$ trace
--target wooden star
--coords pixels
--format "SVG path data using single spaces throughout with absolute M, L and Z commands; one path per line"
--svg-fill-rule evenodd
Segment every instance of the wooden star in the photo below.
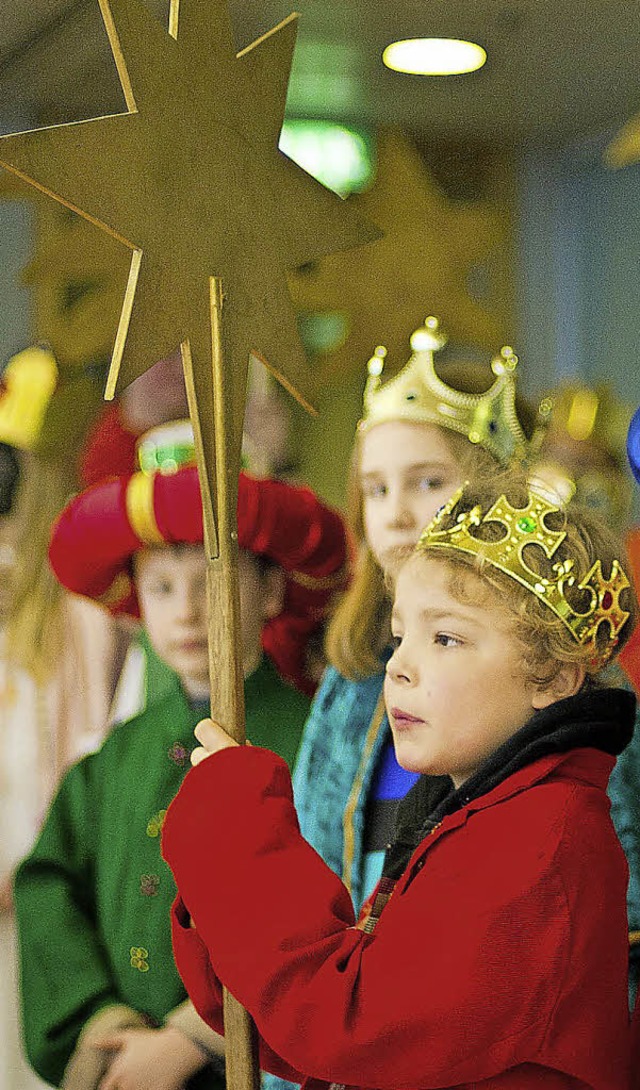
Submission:
M 172 0 L 168 34 L 138 0 L 98 0 L 129 112 L 0 138 L 0 164 L 102 228 L 132 251 L 129 279 L 114 346 L 107 397 L 183 344 L 194 361 L 211 360 L 211 277 L 219 278 L 224 296 L 224 320 L 220 330 L 229 405 L 226 443 L 232 469 L 239 464 L 248 360 L 251 353 L 264 360 L 277 377 L 302 403 L 308 403 L 313 380 L 301 350 L 286 280 L 287 269 L 376 237 L 379 232 L 358 220 L 350 209 L 278 150 L 297 22 L 294 15 L 236 56 L 226 4 L 220 0 Z M 194 377 L 201 421 L 207 421 L 213 411 L 209 373 L 196 362 Z M 208 437 L 209 461 L 213 461 L 213 436 Z
M 23 271 L 21 279 L 33 292 L 33 339 L 50 345 L 62 369 L 83 367 L 110 359 L 128 277 L 130 252 L 113 238 L 84 219 L 29 187 L 29 192 L 37 198 L 33 203 L 36 214 L 33 257 Z

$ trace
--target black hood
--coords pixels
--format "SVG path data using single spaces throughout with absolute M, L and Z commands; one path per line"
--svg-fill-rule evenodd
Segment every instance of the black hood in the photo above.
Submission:
M 612 756 L 620 755 L 633 737 L 636 702 L 632 692 L 616 688 L 586 690 L 572 697 L 556 702 L 534 714 L 525 725 L 495 751 L 472 777 L 455 790 L 449 776 L 434 777 L 421 776 L 399 805 L 394 842 L 387 849 L 383 873 L 384 877 L 398 878 L 416 847 L 443 818 L 494 789 L 507 778 L 540 758 L 581 748 L 594 748 Z

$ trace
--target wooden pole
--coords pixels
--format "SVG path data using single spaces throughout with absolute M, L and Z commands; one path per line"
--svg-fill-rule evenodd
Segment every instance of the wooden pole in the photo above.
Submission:
M 193 425 L 196 453 L 203 503 L 204 544 L 207 568 L 208 631 L 212 718 L 240 743 L 245 741 L 244 679 L 239 603 L 237 514 L 236 509 L 237 483 L 233 478 L 234 468 L 228 465 L 228 448 L 225 438 L 233 427 L 231 399 L 226 391 L 221 331 L 222 326 L 223 292 L 220 278 L 211 278 L 211 374 L 213 389 L 213 421 L 201 420 L 197 403 L 191 351 L 188 343 L 181 346 L 190 414 Z M 231 994 L 224 989 L 224 1015 L 226 1058 L 226 1082 L 228 1090 L 260 1090 L 257 1036 L 251 1017 Z M 203 430 L 212 428 L 215 447 L 215 465 L 207 471 Z M 213 477 L 214 497 L 209 488 Z

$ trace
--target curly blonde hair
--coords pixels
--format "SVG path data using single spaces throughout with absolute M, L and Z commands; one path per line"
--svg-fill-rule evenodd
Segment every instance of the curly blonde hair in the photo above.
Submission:
M 452 547 L 430 548 L 415 550 L 428 560 L 446 564 L 450 574 L 449 589 L 459 601 L 481 605 L 490 599 L 494 608 L 498 591 L 499 604 L 513 622 L 514 634 L 521 646 L 528 679 L 543 687 L 552 683 L 563 664 L 571 663 L 584 667 L 587 684 L 598 684 L 612 643 L 608 621 L 601 621 L 596 636 L 597 653 L 577 640 L 568 627 L 542 599 L 495 566 L 482 554 L 466 554 Z M 527 545 L 523 556 L 527 566 L 543 577 L 553 577 L 552 564 L 571 560 L 578 577 L 573 585 L 565 588 L 565 597 L 574 610 L 584 612 L 592 600 L 588 590 L 579 590 L 579 581 L 600 560 L 605 578 L 610 574 L 614 561 L 624 557 L 624 549 L 618 538 L 592 510 L 570 503 L 545 517 L 546 528 L 566 535 L 550 560 L 536 544 Z M 503 494 L 515 508 L 525 508 L 529 500 L 529 486 L 524 474 L 506 472 L 466 483 L 459 501 L 440 523 L 443 530 L 455 524 L 459 516 L 478 504 L 485 513 Z M 629 615 L 617 636 L 617 642 L 605 665 L 610 664 L 629 638 L 639 615 L 635 591 L 630 587 L 622 591 L 620 605 Z M 477 539 L 493 542 L 504 538 L 504 527 L 499 522 L 484 522 L 472 532 Z

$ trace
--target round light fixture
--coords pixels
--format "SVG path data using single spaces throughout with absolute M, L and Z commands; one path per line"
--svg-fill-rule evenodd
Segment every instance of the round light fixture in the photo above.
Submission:
M 382 57 L 384 64 L 392 70 L 412 74 L 435 76 L 461 74 L 475 71 L 483 66 L 487 58 L 487 53 L 479 44 L 463 40 L 442 38 L 416 38 L 393 42 L 384 51 Z

